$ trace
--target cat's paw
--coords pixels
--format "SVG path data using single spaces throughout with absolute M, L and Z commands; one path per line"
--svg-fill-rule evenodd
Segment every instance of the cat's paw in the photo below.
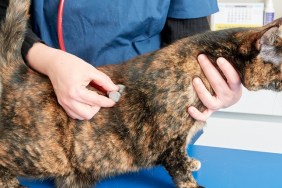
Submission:
M 199 160 L 192 158 L 190 160 L 190 170 L 193 171 L 198 171 L 201 167 L 201 162 Z

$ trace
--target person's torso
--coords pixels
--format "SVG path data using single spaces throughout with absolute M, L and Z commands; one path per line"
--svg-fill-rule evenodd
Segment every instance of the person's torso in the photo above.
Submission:
M 102 0 L 78 0 L 65 0 L 64 11 L 62 18 L 63 35 L 66 51 L 76 55 L 95 66 L 120 63 L 137 55 L 156 50 L 160 48 L 160 34 L 167 18 L 167 16 L 178 17 L 204 16 L 210 14 L 216 4 L 216 0 L 197 0 L 198 4 L 191 0 Z M 32 6 L 33 28 L 35 32 L 47 45 L 58 48 L 57 25 L 58 8 L 59 0 L 34 0 Z M 198 11 L 194 10 L 195 5 L 199 5 Z M 200 9 L 200 5 L 206 7 Z
M 109 0 L 91 0 L 93 1 L 82 0 L 78 1 L 74 0 L 66 0 L 65 3 L 63 17 L 63 35 L 65 43 L 66 52 L 67 51 L 80 57 L 86 61 L 96 66 L 107 64 L 119 63 L 137 55 L 158 49 L 160 46 L 160 33 L 165 22 L 169 5 L 169 0 L 130 0 L 132 1 L 120 0 L 115 1 Z M 33 8 L 33 18 L 37 18 L 34 27 L 35 31 L 46 44 L 58 49 L 57 30 L 57 17 L 58 1 L 54 0 L 45 0 L 43 1 L 34 1 Z

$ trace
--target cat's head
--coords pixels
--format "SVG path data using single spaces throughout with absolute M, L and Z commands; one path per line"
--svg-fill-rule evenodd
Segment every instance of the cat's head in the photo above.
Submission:
M 252 60 L 247 63 L 243 73 L 242 82 L 244 86 L 250 90 L 254 90 L 265 89 L 277 91 L 282 91 L 282 18 L 281 18 L 261 28 L 252 30 L 249 34 L 249 39 L 253 43 L 249 43 L 254 47 L 247 48 L 256 51 L 256 56 L 252 58 Z

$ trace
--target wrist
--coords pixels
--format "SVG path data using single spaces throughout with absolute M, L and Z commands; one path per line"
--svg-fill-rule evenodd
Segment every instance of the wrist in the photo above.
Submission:
M 53 63 L 57 55 L 56 55 L 60 50 L 50 47 L 42 43 L 38 42 L 36 44 L 35 42 L 28 52 L 26 56 L 26 60 L 27 60 L 29 66 L 33 69 L 48 76 L 48 72 L 49 73 Z

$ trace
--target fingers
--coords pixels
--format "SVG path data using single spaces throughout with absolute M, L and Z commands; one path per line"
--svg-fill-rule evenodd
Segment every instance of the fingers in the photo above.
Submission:
M 111 107 L 115 105 L 115 102 L 109 98 L 105 96 L 99 94 L 93 91 L 88 90 L 87 88 L 84 88 L 80 90 L 80 102 L 90 105 L 97 105 L 101 107 Z
M 222 100 L 222 107 L 220 108 L 226 108 L 238 102 L 242 94 L 242 87 L 240 77 L 239 75 L 233 66 L 225 59 L 221 57 L 222 58 L 218 58 L 217 63 L 219 67 L 223 73 L 226 79 L 226 83 L 223 83 L 224 87 L 226 87 L 227 88 L 223 91 L 221 91 L 215 90 L 216 95 L 215 95 L 221 102 Z
M 194 118 L 202 121 L 207 119 L 214 111 L 231 106 L 239 100 L 242 94 L 241 82 L 238 74 L 231 64 L 223 58 L 219 58 L 216 62 L 223 73 L 226 79 L 226 81 L 205 55 L 199 55 L 198 59 L 199 63 L 215 94 L 213 95 L 208 91 L 203 83 L 200 78 L 193 78 L 193 84 L 194 88 L 199 98 L 202 102 L 207 108 L 207 111 L 201 112 L 192 106 L 188 110 L 189 114 Z
M 84 86 L 82 84 L 82 86 L 71 89 L 65 103 L 61 104 L 69 115 L 73 118 L 81 120 L 88 120 L 92 118 L 100 109 L 102 107 L 111 107 L 115 105 L 115 102 L 107 97 L 99 94 L 93 91 L 89 90 Z M 105 89 L 111 91 L 118 90 L 118 86 L 117 86 L 112 82 L 110 78 L 103 73 L 99 71 L 98 70 L 96 75 L 89 78 L 89 80 L 93 79 L 95 82 L 95 84 L 99 85 Z M 89 84 L 84 84 L 87 85 Z
M 196 92 L 199 98 L 202 102 L 208 109 L 217 110 L 220 106 L 221 105 L 214 96 L 213 97 L 209 91 L 208 91 L 203 83 L 200 78 L 197 77 L 193 79 L 193 85 Z
M 239 76 L 237 72 L 233 67 L 226 59 L 222 58 L 218 58 L 217 63 L 219 67 L 225 76 L 227 80 L 227 84 L 228 84 L 230 89 L 233 90 L 237 90 L 240 86 L 241 88 L 241 81 Z
M 203 112 L 201 112 L 196 108 L 192 106 L 188 108 L 188 112 L 192 118 L 193 116 L 193 118 L 198 120 L 201 121 L 205 121 L 211 116 L 214 111 L 213 111 L 209 109 L 207 109 Z
M 80 88 L 75 89 L 71 92 L 63 97 L 59 97 L 58 100 L 60 104 L 65 110 L 69 116 L 75 119 L 83 120 L 85 119 L 89 120 L 90 119 L 99 111 L 101 107 L 111 107 L 115 105 L 114 101 L 93 91 L 88 90 L 86 87 L 81 86 Z M 59 99 L 64 98 L 61 100 Z
M 90 77 L 91 81 L 105 89 L 107 91 L 118 91 L 118 89 L 119 89 L 117 85 L 115 85 L 112 81 L 107 75 L 100 71 L 96 69 L 93 69 L 95 70 L 91 72 Z
M 216 92 L 222 92 L 229 88 L 228 87 L 225 80 L 222 77 L 219 72 L 211 62 L 205 55 L 202 54 L 198 56 L 198 61 L 206 77 L 209 81 L 210 84 L 215 91 Z

